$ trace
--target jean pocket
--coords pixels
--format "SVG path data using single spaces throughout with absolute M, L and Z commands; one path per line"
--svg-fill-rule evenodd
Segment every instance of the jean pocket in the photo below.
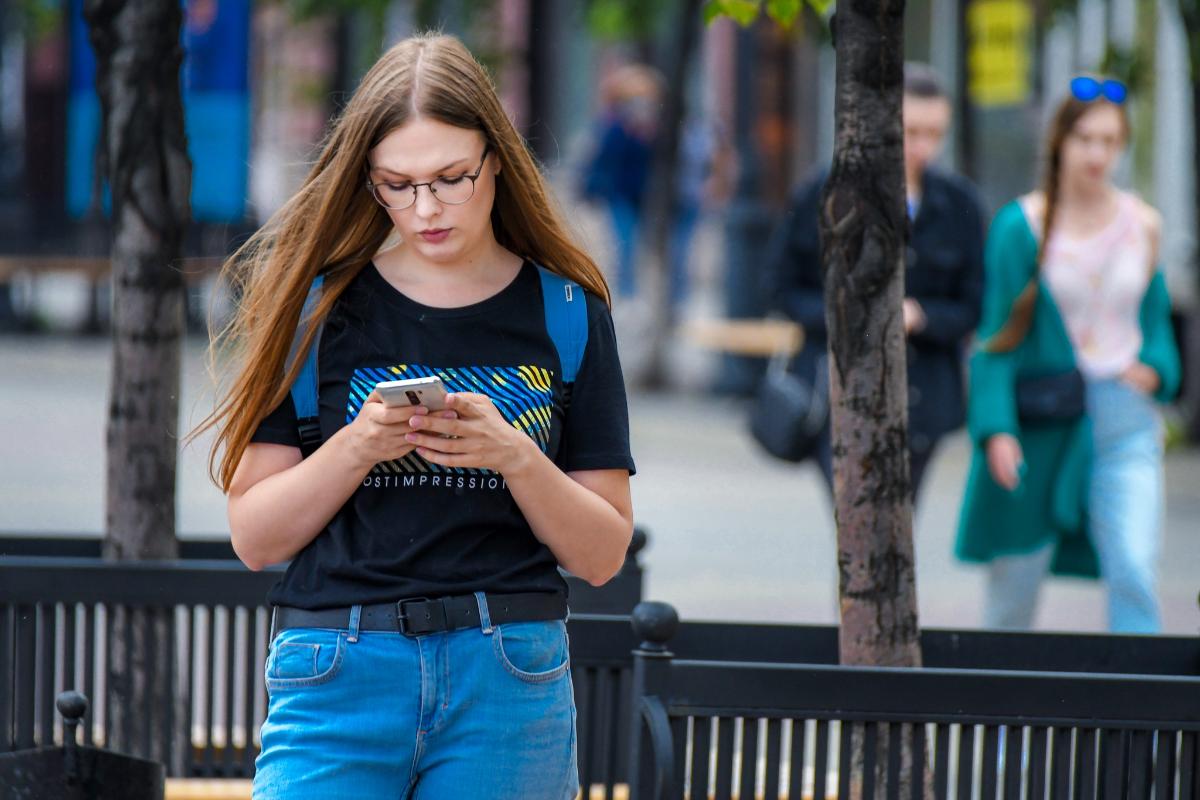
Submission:
M 320 685 L 332 680 L 339 672 L 344 658 L 346 645 L 346 634 L 342 632 L 316 629 L 290 629 L 280 633 L 270 647 L 265 670 L 266 686 L 269 691 Z
M 557 679 L 567 674 L 569 667 L 569 651 L 565 623 L 556 620 L 546 622 L 506 623 L 496 627 L 493 636 L 494 649 L 497 659 L 506 670 L 521 680 L 531 683 L 540 683 Z

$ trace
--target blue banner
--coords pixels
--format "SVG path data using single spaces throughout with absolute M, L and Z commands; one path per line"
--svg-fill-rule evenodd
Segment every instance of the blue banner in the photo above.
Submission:
M 250 0 L 186 0 L 182 38 L 185 54 L 181 78 L 188 149 L 193 164 L 191 202 L 193 219 L 212 222 L 235 222 L 243 220 L 247 188 L 250 131 L 249 68 Z M 95 60 L 82 14 L 82 0 L 71 0 L 71 56 L 68 113 L 66 206 L 73 217 L 86 216 L 93 203 L 96 155 L 100 128 L 100 110 L 95 88 Z M 107 212 L 107 197 L 100 199 Z

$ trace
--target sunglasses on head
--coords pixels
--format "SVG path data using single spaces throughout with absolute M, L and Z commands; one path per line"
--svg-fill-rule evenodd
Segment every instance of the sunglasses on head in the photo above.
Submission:
M 1117 80 L 1109 79 L 1101 80 L 1088 76 L 1077 76 L 1070 81 L 1070 88 L 1073 96 L 1082 102 L 1090 102 L 1102 96 L 1107 100 L 1115 104 L 1123 104 L 1127 98 L 1128 91 L 1126 86 Z

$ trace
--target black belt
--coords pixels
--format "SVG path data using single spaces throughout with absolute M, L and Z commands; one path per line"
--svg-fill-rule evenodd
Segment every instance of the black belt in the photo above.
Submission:
M 389 603 L 362 605 L 358 630 L 399 632 L 409 637 L 481 626 L 477 597 L 472 594 L 437 598 L 412 598 Z M 493 625 L 511 622 L 527 622 L 565 619 L 567 611 L 566 598 L 558 593 L 485 594 L 490 621 Z M 290 628 L 319 628 L 348 629 L 350 624 L 350 607 L 310 610 L 284 606 L 275 606 L 271 634 Z

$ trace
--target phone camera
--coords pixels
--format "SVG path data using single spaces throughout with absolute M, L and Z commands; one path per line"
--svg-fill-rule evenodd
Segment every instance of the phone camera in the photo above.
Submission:
M 410 390 L 406 390 L 405 394 L 409 401 L 411 405 L 415 406 L 420 405 L 420 399 L 418 395 L 415 391 Z

